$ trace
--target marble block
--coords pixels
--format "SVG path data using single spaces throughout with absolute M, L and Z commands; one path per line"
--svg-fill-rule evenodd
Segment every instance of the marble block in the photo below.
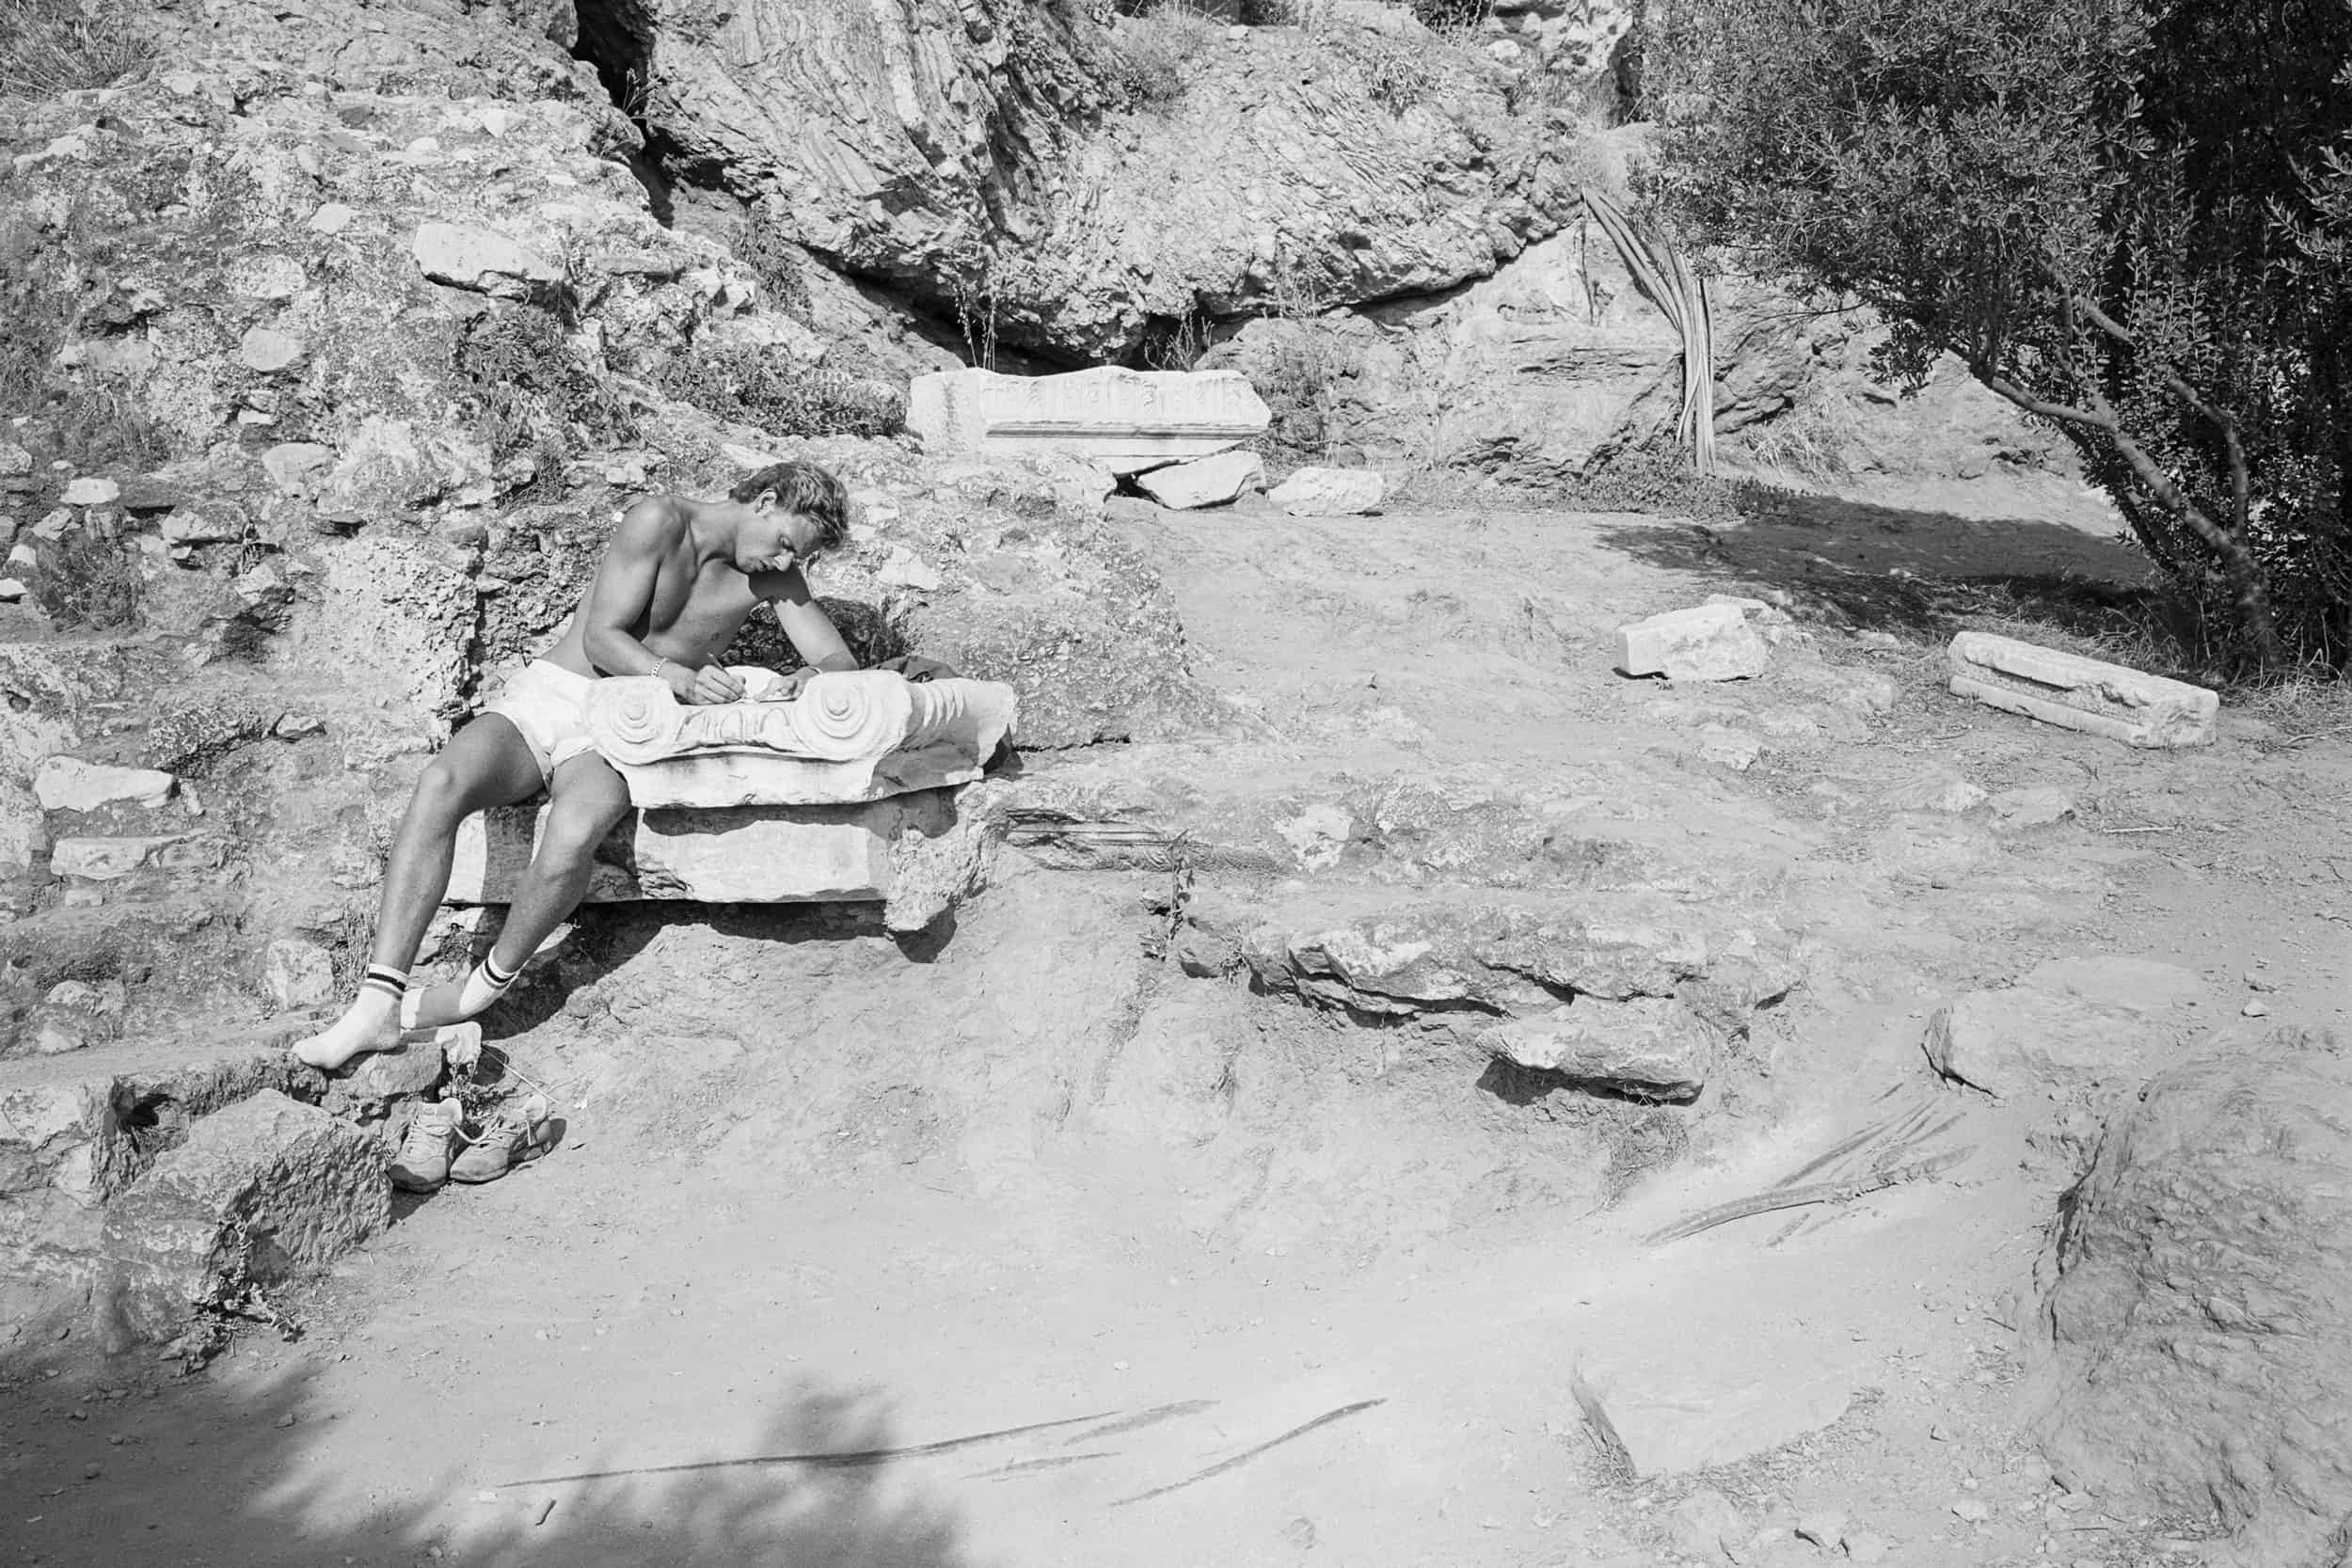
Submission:
M 894 847 L 909 832 L 930 839 L 945 834 L 956 823 L 952 789 L 927 789 L 858 803 L 650 809 L 629 813 L 597 849 L 585 903 L 676 900 L 720 903 L 876 901 L 890 897 Z M 507 903 L 531 859 L 545 806 L 500 808 L 469 819 L 460 829 L 446 903 L 466 905 Z
M 1025 378 L 972 368 L 916 376 L 911 387 L 908 423 L 933 453 L 958 451 L 994 455 L 1049 452 L 1082 458 L 1120 476 L 1218 452 L 1265 432 L 1271 412 L 1245 377 L 1234 372 L 1136 372 L 1110 366 L 1059 374 Z
M 2065 727 L 2146 748 L 2169 748 L 2211 743 L 2219 700 L 2214 691 L 2124 667 L 1986 633 L 1964 631 L 1956 634 L 1947 649 L 1951 691 L 1999 708 Z

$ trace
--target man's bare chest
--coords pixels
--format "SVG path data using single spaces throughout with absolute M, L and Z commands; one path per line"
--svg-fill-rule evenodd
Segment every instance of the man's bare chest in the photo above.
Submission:
M 757 603 L 749 578 L 722 562 L 696 562 L 687 554 L 663 562 L 648 606 L 648 631 L 700 641 L 732 635 L 748 617 Z

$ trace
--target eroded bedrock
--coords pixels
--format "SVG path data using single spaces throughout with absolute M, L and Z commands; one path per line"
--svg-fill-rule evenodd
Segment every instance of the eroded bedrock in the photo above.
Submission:
M 2283 1029 L 2259 1040 L 2225 1039 L 2151 1081 L 2136 1108 L 2108 1127 L 2088 1174 L 2065 1202 L 2054 1259 L 2057 1277 L 2043 1304 L 2034 1380 L 2040 1435 L 2062 1481 L 2090 1490 L 2111 1512 L 2215 1515 L 2231 1532 L 2237 1563 L 2337 1562 L 2352 1501 L 2352 1454 L 2343 1436 L 2352 1418 L 2352 1204 L 2344 1177 L 2352 1156 L 2352 1066 L 2340 1040 L 2319 1032 Z

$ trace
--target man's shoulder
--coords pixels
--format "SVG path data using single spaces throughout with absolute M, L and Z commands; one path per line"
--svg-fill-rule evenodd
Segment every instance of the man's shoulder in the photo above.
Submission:
M 685 526 L 692 517 L 693 502 L 688 498 L 673 493 L 655 493 L 640 496 L 620 514 L 623 527 L 664 532 L 674 531 Z

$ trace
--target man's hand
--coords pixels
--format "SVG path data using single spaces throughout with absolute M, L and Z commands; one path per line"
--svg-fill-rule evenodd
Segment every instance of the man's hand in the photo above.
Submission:
M 764 702 L 787 702 L 795 700 L 803 694 L 810 678 L 818 673 L 813 669 L 804 667 L 788 673 L 779 673 L 773 681 L 763 684 L 757 700 Z
M 745 690 L 740 680 L 723 666 L 715 663 L 704 666 L 694 672 L 691 690 L 682 694 L 688 703 L 706 705 L 727 704 L 742 700 Z

